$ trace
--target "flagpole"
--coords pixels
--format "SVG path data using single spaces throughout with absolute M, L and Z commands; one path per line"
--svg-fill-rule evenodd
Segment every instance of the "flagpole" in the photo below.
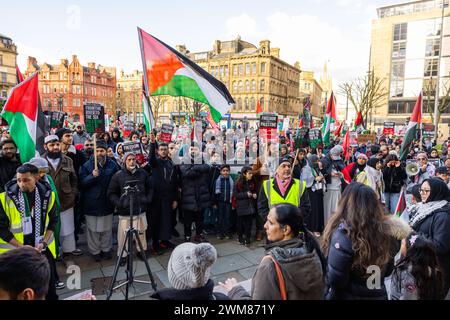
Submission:
M 149 107 L 149 112 L 152 114 L 149 116 L 153 117 L 153 113 L 152 111 L 150 99 L 148 78 L 146 64 L 143 45 L 142 41 L 142 37 L 141 33 L 143 30 L 138 27 L 137 27 L 140 46 L 141 56 L 143 66 L 144 86 L 144 94 L 143 99 L 146 99 Z M 148 119 L 150 128 L 149 127 L 149 132 L 154 129 L 151 126 L 151 119 Z M 156 123 L 156 118 L 155 120 L 155 125 Z

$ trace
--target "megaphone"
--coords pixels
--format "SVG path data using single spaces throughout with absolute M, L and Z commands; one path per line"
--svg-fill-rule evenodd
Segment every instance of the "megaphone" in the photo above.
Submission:
M 406 167 L 406 172 L 408 177 L 414 176 L 418 174 L 420 169 L 419 165 L 418 164 L 414 162 L 415 163 L 409 163 Z

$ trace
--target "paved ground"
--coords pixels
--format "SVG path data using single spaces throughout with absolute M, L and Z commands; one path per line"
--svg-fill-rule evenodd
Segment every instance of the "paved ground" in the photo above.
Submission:
M 230 240 L 217 240 L 216 237 L 211 235 L 206 238 L 214 245 L 218 253 L 218 260 L 211 269 L 212 278 L 217 286 L 219 281 L 223 281 L 228 278 L 233 277 L 240 281 L 245 281 L 251 278 L 264 253 L 263 242 L 253 242 L 250 247 L 246 247 L 238 243 L 236 239 Z M 58 272 L 62 281 L 66 282 L 68 277 L 72 275 L 73 271 L 68 274 L 71 265 L 79 266 L 81 271 L 81 289 L 69 289 L 67 285 L 65 289 L 57 290 L 61 300 L 91 288 L 92 283 L 91 280 L 101 278 L 112 277 L 116 261 L 115 255 L 112 260 L 104 260 L 96 263 L 88 253 L 83 234 L 79 242 L 80 249 L 84 251 L 83 255 L 78 257 L 68 256 L 61 262 L 57 263 Z M 162 288 L 170 286 L 167 275 L 167 266 L 170 256 L 171 251 L 169 250 L 162 255 L 158 256 L 149 256 L 148 261 L 154 278 L 158 288 Z M 130 291 L 130 299 L 144 300 L 149 298 L 149 294 L 153 291 L 150 285 L 146 284 L 137 284 L 136 282 Z M 134 266 L 134 274 L 136 279 L 145 281 L 149 281 L 144 262 L 135 259 Z M 116 300 L 123 300 L 125 289 L 119 289 L 113 295 L 111 299 Z M 120 267 L 117 279 L 121 280 L 125 279 L 125 267 Z M 97 299 L 102 300 L 106 299 L 106 295 L 97 293 Z M 184 241 L 180 238 L 178 239 L 172 239 L 172 243 L 179 244 Z M 181 224 L 178 224 L 177 229 L 179 231 L 183 230 Z M 113 249 L 116 250 L 116 244 Z

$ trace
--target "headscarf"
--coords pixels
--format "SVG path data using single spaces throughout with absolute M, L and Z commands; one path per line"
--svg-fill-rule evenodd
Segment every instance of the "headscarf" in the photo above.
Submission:
M 340 160 L 341 158 L 341 156 L 340 156 L 343 152 L 344 151 L 342 147 L 339 145 L 337 145 L 331 149 L 330 152 L 330 156 L 332 159 L 333 160 Z
M 374 157 L 371 157 L 368 161 L 367 165 L 375 169 L 376 169 L 376 166 L 379 161 L 380 163 L 380 160 Z
M 424 181 L 424 182 L 428 182 L 430 186 L 430 193 L 428 198 L 426 202 L 427 203 L 435 201 L 448 200 L 450 196 L 450 192 L 446 183 L 440 179 L 436 178 L 432 178 Z

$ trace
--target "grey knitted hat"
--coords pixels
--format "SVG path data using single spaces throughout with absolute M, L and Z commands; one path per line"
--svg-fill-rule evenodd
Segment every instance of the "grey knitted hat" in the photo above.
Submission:
M 203 287 L 208 281 L 210 277 L 210 269 L 217 259 L 217 251 L 211 244 L 207 243 L 196 244 L 188 242 L 176 247 L 172 253 L 168 265 L 168 277 L 171 284 L 175 289 L 182 290 Z

